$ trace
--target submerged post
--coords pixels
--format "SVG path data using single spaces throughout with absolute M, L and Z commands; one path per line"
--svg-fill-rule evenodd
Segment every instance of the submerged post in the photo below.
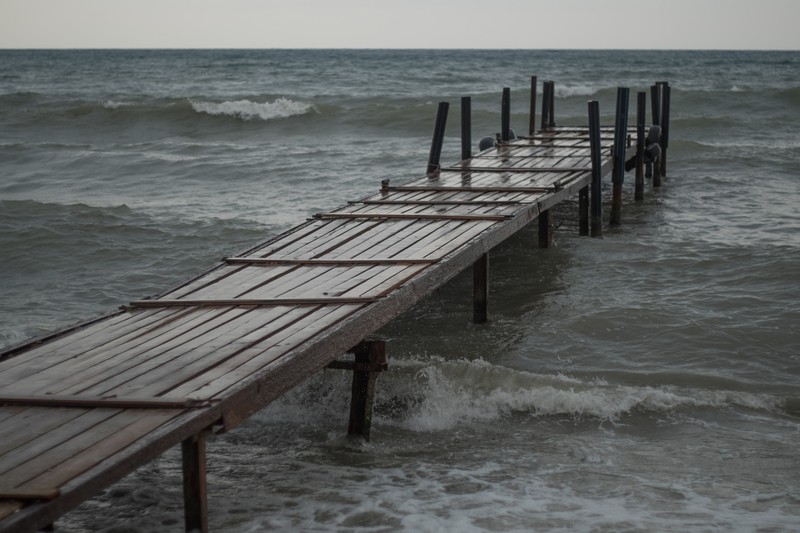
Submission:
M 185 524 L 185 532 L 198 531 L 202 533 L 208 533 L 207 485 L 206 480 L 206 440 L 204 432 L 183 440 L 181 445 L 182 453 L 183 484 Z
M 487 323 L 488 319 L 488 287 L 489 265 L 489 257 L 488 253 L 484 253 L 473 265 L 473 322 L 477 324 Z
M 462 161 L 472 158 L 471 145 L 471 97 L 461 97 L 461 157 Z
M 370 434 L 376 381 L 379 373 L 387 368 L 386 346 L 385 341 L 373 340 L 371 341 L 363 341 L 351 350 L 354 355 L 351 407 L 348 429 L 348 434 L 360 436 L 366 441 L 370 441 Z
M 646 92 L 638 92 L 637 97 L 637 144 L 635 184 L 635 200 L 640 201 L 644 199 L 644 161 L 646 109 Z
M 599 108 L 599 104 L 596 100 L 588 102 L 590 150 L 590 155 L 592 172 L 591 191 L 591 237 L 601 237 L 603 233 L 602 226 L 602 189 L 601 148 Z
M 529 128 L 529 137 L 535 137 L 536 121 L 536 94 L 538 82 L 537 76 L 532 76 L 531 79 L 530 111 Z
M 449 107 L 449 102 L 440 102 L 438 106 L 436 119 L 432 141 L 427 169 L 427 173 L 428 177 L 433 177 L 438 176 L 440 165 L 440 160 Z
M 510 137 L 510 88 L 504 87 L 502 92 L 501 115 L 501 140 L 505 143 L 509 141 Z
M 627 121 L 629 90 L 628 88 L 618 88 L 616 109 L 613 157 L 612 186 L 613 184 L 612 205 L 610 220 L 610 225 L 619 225 L 621 221 L 622 188 L 624 179 L 627 136 Z

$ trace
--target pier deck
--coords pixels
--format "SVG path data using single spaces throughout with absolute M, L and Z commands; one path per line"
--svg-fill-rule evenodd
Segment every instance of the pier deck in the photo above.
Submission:
M 386 183 L 378 193 L 324 213 L 240 255 L 226 259 L 207 273 L 153 298 L 135 302 L 110 315 L 4 352 L 0 361 L 0 531 L 33 531 L 44 527 L 97 492 L 172 447 L 208 432 L 228 430 L 325 366 L 463 270 L 478 262 L 488 251 L 557 204 L 590 185 L 593 172 L 587 128 L 553 128 L 529 138 L 515 139 L 417 180 L 397 185 Z M 599 174 L 608 174 L 612 168 L 613 128 L 601 130 Z M 636 156 L 636 128 L 628 139 L 627 160 Z

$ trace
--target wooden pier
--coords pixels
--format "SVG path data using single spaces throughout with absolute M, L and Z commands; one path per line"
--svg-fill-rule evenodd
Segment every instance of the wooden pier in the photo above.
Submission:
M 354 371 L 350 433 L 369 438 L 372 392 L 378 372 L 386 368 L 386 348 L 382 342 L 367 340 L 371 334 L 462 271 L 473 267 L 475 322 L 488 320 L 489 250 L 535 220 L 539 220 L 539 246 L 549 246 L 552 235 L 551 208 L 566 199 L 578 197 L 580 234 L 602 235 L 602 177 L 613 172 L 612 223 L 620 223 L 621 187 L 626 165 L 636 168 L 637 199 L 644 174 L 646 139 L 643 99 L 639 96 L 636 121 L 628 125 L 628 89 L 619 89 L 615 126 L 600 128 L 597 102 L 589 102 L 589 127 L 555 127 L 553 82 L 544 83 L 541 128 L 536 129 L 536 78 L 532 78 L 530 130 L 516 139 L 509 128 L 510 92 L 503 90 L 501 130 L 489 148 L 473 155 L 468 99 L 461 99 L 462 161 L 449 167 L 439 164 L 449 106 L 440 104 L 426 176 L 397 185 L 384 179 L 378 192 L 312 219 L 235 257 L 226 258 L 214 269 L 150 299 L 133 302 L 114 313 L 3 351 L 0 361 L 0 532 L 36 531 L 51 526 L 57 518 L 137 468 L 178 444 L 182 446 L 187 530 L 207 531 L 205 444 L 207 435 L 233 429 L 249 416 L 326 366 Z M 665 173 L 669 107 L 669 85 L 661 82 L 651 89 L 663 128 L 651 140 L 661 142 L 657 180 Z M 346 352 L 354 357 L 337 361 Z

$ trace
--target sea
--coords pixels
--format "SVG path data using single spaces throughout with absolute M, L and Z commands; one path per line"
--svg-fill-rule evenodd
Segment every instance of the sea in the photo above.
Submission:
M 554 246 L 538 249 L 535 224 L 491 250 L 489 324 L 472 324 L 471 273 L 462 273 L 376 333 L 388 342 L 389 370 L 378 378 L 371 442 L 346 438 L 351 376 L 342 371 L 323 370 L 231 431 L 208 441 L 209 516 L 211 531 L 497 532 L 516 531 L 800 531 L 800 51 L 490 50 L 1 50 L 0 70 L 0 346 L 8 346 L 116 309 L 119 305 L 157 293 L 319 213 L 376 191 L 387 177 L 395 183 L 424 176 L 438 102 L 451 102 L 442 162 L 460 160 L 459 97 L 471 96 L 473 141 L 500 131 L 502 88 L 511 88 L 511 127 L 520 135 L 528 131 L 531 77 L 555 82 L 555 124 L 585 125 L 588 100 L 598 100 L 603 122 L 612 125 L 617 87 L 631 88 L 631 123 L 636 92 L 648 90 L 657 80 L 670 82 L 671 106 L 667 175 L 660 189 L 647 184 L 644 201 L 633 201 L 633 174 L 626 175 L 621 226 L 608 227 L 608 204 L 603 238 L 578 237 L 576 201 L 556 208 Z M 56 522 L 59 533 L 183 531 L 180 452 L 174 449 L 107 488 Z

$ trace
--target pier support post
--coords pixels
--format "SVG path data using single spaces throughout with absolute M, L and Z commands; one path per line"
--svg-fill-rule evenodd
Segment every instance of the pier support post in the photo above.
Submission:
M 599 114 L 599 103 L 595 100 L 588 103 L 590 150 L 590 155 L 592 172 L 591 191 L 591 237 L 602 237 L 603 233 L 602 226 L 602 185 L 600 121 Z
M 637 92 L 637 149 L 635 173 L 635 200 L 640 201 L 644 199 L 644 155 L 646 111 L 646 92 Z
M 653 125 L 661 126 L 661 111 L 662 103 L 661 87 L 659 84 L 651 85 L 651 107 L 653 119 Z M 648 178 L 652 177 L 653 181 L 653 188 L 661 186 L 661 179 L 660 158 L 652 164 L 652 171 L 650 163 L 648 164 L 647 173 Z
M 543 131 L 549 129 L 554 123 L 554 121 L 550 115 L 550 114 L 554 107 L 551 103 L 552 94 L 554 87 L 553 81 L 545 81 L 543 84 L 543 92 L 542 105 L 541 130 Z
M 432 141 L 427 169 L 427 173 L 428 177 L 435 177 L 439 175 L 440 159 L 445 131 L 449 106 L 449 102 L 439 102 Z
M 348 435 L 362 436 L 365 441 L 370 441 L 370 434 L 376 381 L 380 372 L 384 371 L 387 367 L 386 345 L 385 341 L 370 340 L 362 342 L 351 350 L 354 355 L 351 407 L 348 429 Z
M 661 122 L 662 129 L 661 146 L 661 161 L 660 168 L 662 177 L 666 177 L 667 167 L 667 151 L 669 143 L 669 130 L 671 89 L 668 82 L 661 82 L 662 103 Z
M 536 107 L 537 89 L 538 81 L 537 76 L 532 76 L 531 79 L 530 111 L 529 128 L 529 135 L 532 139 L 535 135 L 536 125 Z
M 629 88 L 618 88 L 615 123 L 612 182 L 613 186 L 612 205 L 610 220 L 610 225 L 619 225 L 621 221 L 622 187 L 624 179 L 627 136 L 627 122 L 629 91 Z
M 538 216 L 538 238 L 539 248 L 549 248 L 552 242 L 552 209 L 547 209 L 547 210 L 540 212 Z
M 182 447 L 183 486 L 185 521 L 185 532 L 198 531 L 202 533 L 208 533 L 208 517 L 206 471 L 206 441 L 205 432 L 183 440 Z
M 477 324 L 487 323 L 488 319 L 488 288 L 489 266 L 489 257 L 488 253 L 484 253 L 473 265 L 473 322 Z
M 589 186 L 587 185 L 579 190 L 578 204 L 579 216 L 579 236 L 589 236 L 589 219 L 590 221 L 589 212 Z
M 501 141 L 506 144 L 510 139 L 510 88 L 506 87 L 502 91 L 501 114 Z
M 462 97 L 460 103 L 461 101 L 461 157 L 462 161 L 472 158 L 471 119 L 471 97 Z

